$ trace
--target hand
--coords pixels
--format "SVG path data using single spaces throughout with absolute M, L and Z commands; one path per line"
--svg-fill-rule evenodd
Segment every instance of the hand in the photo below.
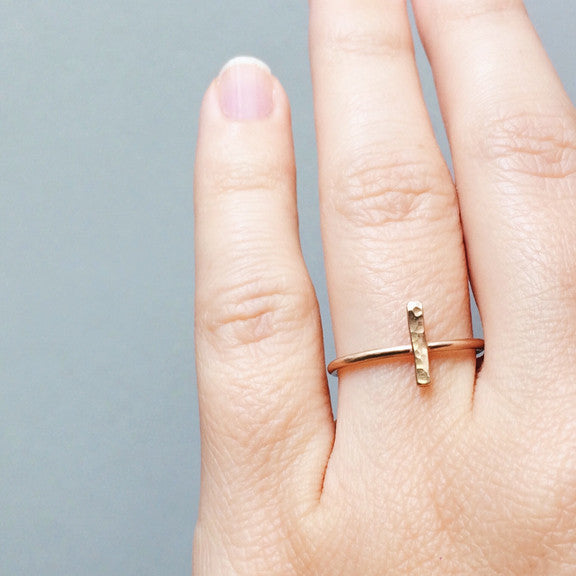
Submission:
M 411 357 L 345 369 L 340 372 L 337 427 L 330 410 L 317 302 L 300 253 L 295 195 L 295 174 L 288 101 L 279 83 L 259 62 L 234 61 L 209 88 L 203 103 L 196 169 L 197 361 L 202 433 L 202 489 L 194 557 L 196 575 L 443 575 L 572 575 L 576 573 L 576 258 L 576 114 L 555 73 L 519 0 L 413 0 L 416 20 L 433 69 L 453 157 L 456 186 L 436 143 L 419 86 L 406 6 L 403 0 L 311 0 L 311 49 L 319 155 L 322 225 L 335 343 L 339 355 L 408 343 L 405 304 L 415 297 L 424 303 L 429 341 L 471 337 L 468 285 L 470 275 L 483 323 L 487 351 L 481 372 L 477 375 L 473 350 L 431 355 L 432 387 L 417 388 Z

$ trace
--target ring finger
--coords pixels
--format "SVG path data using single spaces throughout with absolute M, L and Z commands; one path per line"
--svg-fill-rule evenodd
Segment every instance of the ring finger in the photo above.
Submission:
M 421 93 L 405 0 L 312 0 L 311 5 L 311 49 L 318 138 L 323 237 L 337 355 L 409 343 L 406 321 L 406 302 L 417 298 L 425 307 L 428 341 L 469 337 L 471 333 L 467 273 L 457 199 L 451 176 L 437 145 Z M 371 443 L 381 452 L 430 423 L 440 421 L 447 427 L 470 408 L 475 366 L 473 353 L 467 351 L 431 359 L 433 387 L 419 390 L 414 383 L 414 367 L 411 361 L 390 362 L 370 367 L 342 370 L 339 393 L 336 453 L 350 441 Z

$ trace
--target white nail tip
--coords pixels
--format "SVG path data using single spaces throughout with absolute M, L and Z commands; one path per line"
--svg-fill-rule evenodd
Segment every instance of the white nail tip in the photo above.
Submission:
M 271 73 L 271 70 L 269 66 L 261 60 L 254 57 L 248 56 L 237 56 L 228 61 L 222 68 L 220 72 L 220 76 L 227 70 L 233 67 L 238 66 L 254 66 L 259 68 L 267 72 L 267 73 Z

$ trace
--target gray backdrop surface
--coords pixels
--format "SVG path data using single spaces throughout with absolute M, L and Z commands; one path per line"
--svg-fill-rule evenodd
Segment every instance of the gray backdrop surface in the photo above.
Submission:
M 189 574 L 199 483 L 199 437 L 193 354 L 193 249 L 192 176 L 198 108 L 204 89 L 228 57 L 247 53 L 267 60 L 292 99 L 299 174 L 299 200 L 304 251 L 321 301 L 330 357 L 332 349 L 318 228 L 316 161 L 307 48 L 307 2 L 262 0 L 179 1 L 171 0 L 0 0 L 0 575 L 169 576 Z M 529 0 L 528 8 L 571 96 L 576 98 L 576 0 Z M 447 152 L 429 70 L 418 47 L 425 91 L 443 148 Z

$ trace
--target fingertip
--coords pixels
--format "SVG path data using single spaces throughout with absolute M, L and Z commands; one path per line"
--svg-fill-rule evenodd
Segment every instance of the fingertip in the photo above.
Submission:
M 225 63 L 218 75 L 211 83 L 204 96 L 201 108 L 201 116 L 236 124 L 237 123 L 250 124 L 265 121 L 274 121 L 280 117 L 285 117 L 289 107 L 287 96 L 279 80 L 273 75 L 269 66 L 260 59 L 249 56 L 237 56 Z

